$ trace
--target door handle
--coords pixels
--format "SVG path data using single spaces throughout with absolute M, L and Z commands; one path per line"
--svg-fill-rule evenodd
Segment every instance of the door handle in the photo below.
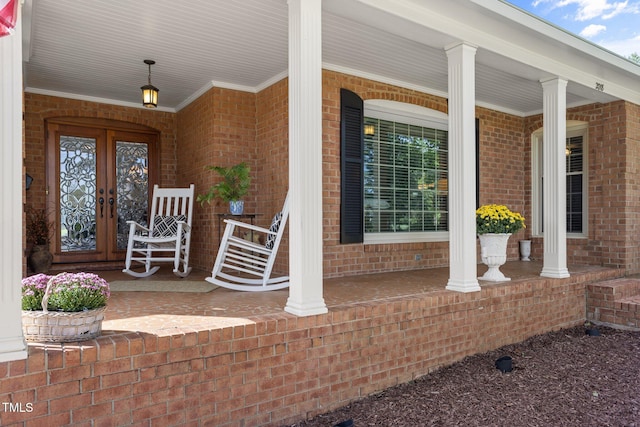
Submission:
M 102 195 L 99 197 L 100 211 L 100 217 L 101 219 L 104 215 L 103 216 L 104 204 L 105 200 L 102 196 L 104 194 L 104 189 L 102 188 L 100 189 L 99 190 L 99 194 Z
M 110 188 L 108 192 L 111 197 L 109 198 L 110 212 L 110 218 L 113 218 L 114 216 L 114 208 L 115 200 L 113 196 L 114 194 L 114 189 L 112 188 Z

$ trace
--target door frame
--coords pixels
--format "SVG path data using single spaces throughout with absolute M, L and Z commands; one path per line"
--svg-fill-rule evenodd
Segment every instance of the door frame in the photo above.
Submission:
M 59 177 L 59 148 L 57 144 L 56 131 L 60 129 L 71 129 L 78 130 L 91 137 L 97 136 L 102 142 L 98 145 L 96 156 L 104 158 L 104 165 L 97 164 L 97 169 L 113 167 L 115 160 L 115 150 L 107 157 L 107 146 L 115 142 L 114 138 L 121 135 L 140 136 L 149 145 L 149 190 L 158 182 L 160 163 L 160 132 L 147 126 L 117 120 L 94 118 L 68 117 L 56 117 L 45 120 L 45 137 L 46 149 L 45 153 L 46 175 L 46 210 L 49 216 L 49 221 L 53 226 L 54 235 L 59 235 L 60 213 L 59 205 L 60 195 L 57 189 Z M 127 250 L 117 250 L 114 240 L 116 235 L 109 237 L 108 233 L 114 230 L 114 225 L 98 221 L 96 225 L 96 234 L 100 233 L 107 238 L 97 242 L 96 251 L 80 251 L 73 253 L 61 253 L 58 236 L 51 239 L 50 250 L 54 257 L 52 262 L 57 263 L 110 262 L 123 260 Z M 152 195 L 149 191 L 149 207 Z M 106 189 L 107 183 L 103 183 Z M 96 212 L 96 218 L 100 213 Z

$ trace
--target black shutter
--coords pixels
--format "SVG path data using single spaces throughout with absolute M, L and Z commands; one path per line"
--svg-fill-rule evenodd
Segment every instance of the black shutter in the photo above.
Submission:
M 342 244 L 363 242 L 364 233 L 363 212 L 364 185 L 363 176 L 363 148 L 364 144 L 363 125 L 363 101 L 357 94 L 345 89 L 341 89 L 341 200 L 340 227 L 341 235 L 340 240 Z
M 475 118 L 475 155 L 476 165 L 475 163 L 476 169 L 476 209 L 480 208 L 480 122 L 479 118 Z

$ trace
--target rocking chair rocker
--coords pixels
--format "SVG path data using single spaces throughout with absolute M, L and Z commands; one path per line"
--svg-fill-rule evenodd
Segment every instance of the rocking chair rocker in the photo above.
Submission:
M 274 216 L 271 227 L 268 229 L 229 219 L 225 220 L 226 226 L 220 246 L 212 272 L 212 276 L 204 280 L 219 286 L 234 290 L 260 292 L 287 288 L 289 284 L 289 275 L 270 278 L 278 249 L 284 232 L 289 211 L 287 195 L 282 211 Z M 266 236 L 266 241 L 265 245 L 259 244 L 257 236 Z
M 123 272 L 135 277 L 147 277 L 158 271 L 159 266 L 150 267 L 153 262 L 174 262 L 173 273 L 180 277 L 186 277 L 191 271 L 191 267 L 188 266 L 193 206 L 194 184 L 191 184 L 189 188 L 159 188 L 157 184 L 154 187 L 151 214 L 148 228 L 133 221 L 127 221 L 130 227 L 125 267 Z M 138 262 L 144 264 L 144 272 L 131 270 L 132 262 Z

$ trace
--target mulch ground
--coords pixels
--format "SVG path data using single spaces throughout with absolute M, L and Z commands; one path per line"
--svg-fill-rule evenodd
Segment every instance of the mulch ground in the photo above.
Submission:
M 354 427 L 375 426 L 483 426 L 528 427 L 545 426 L 618 426 L 633 427 L 640 426 L 640 332 L 635 332 L 599 327 L 600 336 L 586 336 L 584 327 L 580 326 L 533 337 L 525 341 L 482 354 L 475 355 L 406 384 L 394 387 L 363 399 L 337 410 L 294 425 L 293 427 L 329 427 L 352 419 Z M 510 373 L 503 373 L 495 367 L 496 360 L 503 356 L 511 356 L 513 369 Z

